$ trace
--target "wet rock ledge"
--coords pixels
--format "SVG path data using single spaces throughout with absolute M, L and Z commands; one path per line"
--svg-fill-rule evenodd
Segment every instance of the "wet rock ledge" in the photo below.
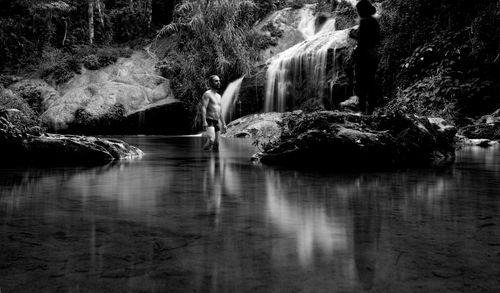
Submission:
M 322 111 L 307 113 L 299 111 L 288 113 L 283 113 L 279 119 L 275 119 L 276 127 L 280 129 L 279 134 L 275 128 L 273 136 L 266 135 L 264 131 L 255 130 L 266 114 L 254 115 L 250 117 L 243 117 L 246 121 L 233 121 L 228 132 L 239 135 L 247 133 L 256 140 L 256 144 L 260 145 L 262 152 L 254 155 L 253 159 L 266 164 L 324 167 L 335 169 L 362 169 L 446 165 L 454 162 L 455 156 L 455 140 L 456 128 L 440 118 L 432 118 L 420 117 L 400 111 L 378 113 L 372 116 L 366 116 L 350 112 L 328 111 Z M 243 126 L 250 129 L 230 129 L 236 127 Z M 274 112 L 269 114 L 276 116 Z
M 44 133 L 38 126 L 30 125 L 21 112 L 13 110 L 0 110 L 0 151 L 3 163 L 38 163 L 71 165 L 78 164 L 101 164 L 116 160 L 140 157 L 144 154 L 141 150 L 120 140 L 112 139 L 103 139 L 92 137 L 73 135 L 63 135 Z

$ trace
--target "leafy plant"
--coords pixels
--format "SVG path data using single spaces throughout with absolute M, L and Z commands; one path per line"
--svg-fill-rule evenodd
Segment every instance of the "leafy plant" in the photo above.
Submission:
M 420 114 L 443 115 L 456 122 L 460 121 L 463 116 L 481 115 L 500 106 L 500 102 L 492 98 L 500 88 L 499 83 L 494 81 L 500 79 L 500 67 L 497 56 L 500 49 L 500 6 L 494 1 L 487 0 L 474 2 L 445 0 L 403 1 L 388 0 L 382 4 L 383 13 L 380 22 L 384 37 L 382 43 L 379 76 L 383 76 L 382 85 L 385 94 L 397 98 L 388 106 L 402 105 Z
M 71 79 L 75 74 L 79 74 L 82 66 L 91 70 L 96 70 L 112 64 L 120 57 L 127 57 L 131 55 L 131 50 L 127 49 L 110 47 L 103 48 L 99 48 L 83 45 L 85 46 L 74 46 L 68 49 L 64 50 L 51 47 L 46 47 L 43 52 L 42 57 L 37 67 L 38 67 L 38 75 L 48 82 L 56 85 L 64 83 Z
M 255 56 L 255 50 L 252 46 L 261 46 L 262 43 L 256 42 L 255 37 L 250 28 L 253 20 L 252 16 L 257 8 L 255 2 L 248 0 L 229 1 L 229 0 L 203 2 L 191 0 L 187 0 L 178 5 L 174 13 L 174 19 L 172 23 L 163 27 L 158 37 L 175 36 L 176 49 L 168 53 L 158 66 L 165 77 L 172 79 L 172 85 L 175 96 L 183 101 L 194 117 L 198 110 L 199 99 L 207 87 L 206 80 L 211 74 L 217 74 L 225 81 L 248 72 L 251 67 L 251 61 Z
M 39 121 L 38 116 L 24 99 L 15 94 L 11 91 L 0 86 L 0 112 L 10 109 L 16 109 L 21 111 L 22 115 L 16 115 L 15 121 L 9 121 L 12 123 L 19 129 L 28 129 L 39 126 Z
M 123 120 L 125 116 L 126 112 L 125 108 L 123 104 L 117 103 L 110 107 L 110 109 L 103 115 L 98 117 L 94 116 L 90 113 L 84 108 L 79 108 L 75 111 L 74 115 L 74 119 L 72 123 L 68 127 L 68 131 L 72 133 L 76 133 L 87 134 L 111 132 L 118 130 L 120 124 Z

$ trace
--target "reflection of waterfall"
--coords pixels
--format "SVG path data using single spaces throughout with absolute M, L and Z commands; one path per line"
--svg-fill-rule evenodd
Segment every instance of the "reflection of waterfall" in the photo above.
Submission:
M 232 121 L 232 117 L 234 112 L 236 103 L 238 99 L 239 92 L 244 75 L 242 77 L 230 83 L 227 87 L 223 94 L 222 99 L 222 114 L 227 124 Z
M 334 49 L 346 43 L 348 36 L 348 30 L 339 31 L 335 31 L 335 19 L 329 19 L 323 25 L 320 31 L 310 36 L 311 29 L 307 29 L 303 30 L 304 37 L 310 35 L 308 39 L 284 51 L 271 59 L 267 73 L 265 108 L 265 112 L 276 111 L 282 112 L 294 107 L 294 103 L 293 98 L 302 96 L 305 94 L 311 98 L 324 98 L 325 94 L 330 95 L 329 88 L 326 83 L 327 63 L 329 49 Z M 310 27 L 305 24 L 305 28 Z
M 297 242 L 297 248 L 299 259 L 302 265 L 307 265 L 311 263 L 319 248 L 325 256 L 331 256 L 334 251 L 343 250 L 347 249 L 347 239 L 345 223 L 341 222 L 339 218 L 327 214 L 326 209 L 323 204 L 309 203 L 298 203 L 292 201 L 286 197 L 295 186 L 286 187 L 281 185 L 280 177 L 270 172 L 266 179 L 267 210 L 272 221 L 284 234 L 293 235 Z M 304 191 L 304 196 L 308 193 Z

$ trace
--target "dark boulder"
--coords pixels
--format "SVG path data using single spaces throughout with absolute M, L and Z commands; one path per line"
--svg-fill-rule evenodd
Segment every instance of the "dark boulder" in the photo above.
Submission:
M 113 139 L 102 139 L 98 138 L 72 135 L 62 135 L 43 133 L 40 128 L 34 127 L 27 129 L 21 129 L 8 120 L 12 115 L 13 111 L 5 111 L 0 114 L 0 153 L 3 153 L 2 163 L 28 163 L 61 164 L 67 165 L 82 164 L 99 164 L 106 163 L 111 161 L 142 156 L 142 151 L 122 141 Z
M 439 118 L 427 118 L 396 111 L 389 113 L 380 113 L 375 116 L 367 116 L 351 113 L 332 111 L 324 111 L 309 113 L 297 112 L 283 114 L 283 120 L 280 124 L 282 129 L 281 134 L 277 139 L 264 145 L 264 151 L 255 155 L 254 159 L 266 164 L 324 167 L 335 169 L 373 169 L 439 165 L 443 165 L 453 162 L 455 157 L 455 140 L 456 128 Z

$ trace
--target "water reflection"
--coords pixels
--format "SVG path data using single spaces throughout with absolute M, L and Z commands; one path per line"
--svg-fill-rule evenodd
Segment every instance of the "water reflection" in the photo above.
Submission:
M 498 144 L 488 148 L 478 147 L 479 146 L 470 147 L 466 147 L 459 152 L 457 156 L 457 159 L 461 160 L 463 164 L 469 167 L 474 166 L 474 167 L 485 168 L 492 171 L 499 172 L 500 170 L 500 145 Z
M 353 236 L 353 250 L 358 278 L 362 285 L 363 289 L 368 290 L 373 287 L 376 267 L 376 261 L 381 228 L 381 221 L 383 214 L 378 196 L 381 188 L 379 178 L 368 178 L 361 176 L 351 185 L 350 192 L 349 208 L 351 212 Z
M 108 291 L 177 292 L 187 291 L 208 292 L 233 292 L 242 291 L 269 292 L 283 291 L 344 292 L 384 291 L 389 286 L 396 286 L 397 291 L 432 291 L 449 288 L 425 281 L 436 275 L 455 282 L 455 276 L 462 272 L 461 277 L 486 283 L 496 279 L 500 269 L 491 259 L 499 253 L 500 232 L 498 228 L 500 152 L 463 150 L 453 168 L 363 173 L 321 173 L 252 165 L 248 158 L 253 151 L 248 142 L 223 140 L 219 152 L 201 151 L 202 140 L 197 138 L 132 137 L 129 142 L 138 141 L 147 154 L 142 160 L 112 164 L 95 168 L 0 169 L 0 251 L 0 283 L 12 292 L 47 291 L 93 291 L 104 288 Z
M 222 197 L 231 198 L 239 197 L 242 192 L 240 179 L 234 167 L 230 162 L 231 152 L 229 152 L 221 156 L 218 150 L 212 152 L 207 152 L 204 156 L 206 166 L 203 169 L 202 191 L 200 192 L 206 197 L 206 203 L 207 213 L 214 215 L 216 224 L 219 222 L 222 205 Z M 221 149 L 225 150 L 225 143 L 221 142 Z
M 322 253 L 321 258 L 331 258 L 335 250 L 343 250 L 347 248 L 347 240 L 345 220 L 334 212 L 332 205 L 321 201 L 316 201 L 315 198 L 325 199 L 332 195 L 320 186 L 311 186 L 301 182 L 295 178 L 283 177 L 279 176 L 276 172 L 269 170 L 266 174 L 266 189 L 267 207 L 266 209 L 271 220 L 280 230 L 280 232 L 296 240 L 296 247 L 298 256 L 300 263 L 304 266 L 311 264 L 318 253 Z M 277 253 L 288 251 L 279 247 L 276 250 Z
M 215 214 L 216 218 L 216 224 L 219 220 L 220 211 L 221 207 L 221 202 L 223 179 L 223 171 L 222 171 L 220 159 L 217 153 L 209 153 L 209 159 L 207 162 L 207 167 L 204 171 L 203 186 L 204 194 L 206 197 L 207 212 Z

